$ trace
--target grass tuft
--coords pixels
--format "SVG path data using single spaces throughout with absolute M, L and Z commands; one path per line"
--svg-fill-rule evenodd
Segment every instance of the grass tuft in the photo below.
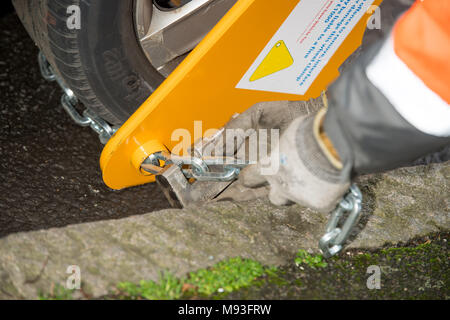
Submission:
M 299 250 L 296 255 L 296 257 L 294 261 L 297 266 L 306 265 L 314 269 L 319 268 L 323 268 L 327 267 L 328 264 L 324 259 L 322 255 L 313 255 L 309 254 L 306 250 Z
M 229 293 L 244 287 L 254 284 L 255 280 L 262 276 L 267 272 L 275 272 L 274 268 L 266 269 L 258 262 L 251 260 L 239 258 L 233 258 L 220 262 L 210 268 L 202 269 L 189 273 L 187 277 L 177 278 L 172 274 L 167 272 L 161 275 L 158 281 L 141 281 L 138 285 L 127 282 L 119 283 L 120 298 L 137 299 L 161 300 L 168 299 L 179 299 L 185 296 L 201 295 L 206 296 L 210 296 L 218 293 L 223 294 Z
M 164 300 L 168 300 L 179 299 L 182 294 L 182 282 L 170 273 L 168 272 L 159 275 L 159 281 L 146 281 L 142 280 L 138 285 L 133 283 L 125 282 L 119 284 L 118 288 L 127 298 L 132 299 Z

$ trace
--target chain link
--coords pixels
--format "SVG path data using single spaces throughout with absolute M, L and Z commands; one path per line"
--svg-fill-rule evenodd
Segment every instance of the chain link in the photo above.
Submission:
M 39 53 L 38 58 L 40 71 L 44 79 L 48 81 L 56 81 L 63 91 L 63 94 L 61 98 L 61 105 L 66 112 L 76 124 L 85 127 L 89 126 L 97 133 L 102 144 L 106 144 L 111 137 L 118 129 L 112 127 L 103 119 L 99 117 L 96 113 L 89 109 L 85 110 L 81 116 L 75 108 L 79 102 L 73 91 L 68 87 L 61 78 L 57 76 L 53 69 L 41 51 Z
M 195 156 L 178 156 L 165 152 L 159 152 L 153 154 L 147 158 L 141 166 L 142 169 L 152 174 L 158 175 L 163 171 L 165 166 L 172 165 L 176 165 L 182 168 L 183 173 L 187 179 L 194 178 L 199 181 L 206 181 L 227 182 L 237 179 L 242 168 L 248 165 L 249 163 L 229 157 L 206 157 L 202 158 Z M 212 171 L 211 166 L 220 167 L 221 171 Z M 164 161 L 164 166 L 161 166 L 161 161 Z
M 347 193 L 333 212 L 327 225 L 326 232 L 319 242 L 319 246 L 325 258 L 329 258 L 335 255 L 341 251 L 343 247 L 343 245 L 350 235 L 353 229 L 358 222 L 361 216 L 362 202 L 362 193 L 355 183 L 350 188 L 349 192 Z M 338 227 L 338 224 L 345 213 L 348 213 L 348 217 L 343 223 L 341 228 Z

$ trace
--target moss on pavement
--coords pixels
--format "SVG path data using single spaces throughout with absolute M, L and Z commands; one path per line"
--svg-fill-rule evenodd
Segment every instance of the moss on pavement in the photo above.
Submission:
M 238 258 L 226 259 L 210 268 L 197 270 L 182 278 L 177 278 L 170 273 L 161 273 L 159 281 L 142 281 L 138 284 L 125 282 L 118 284 L 116 291 L 104 298 L 109 299 L 278 299 L 449 299 L 450 293 L 448 242 L 448 233 L 441 233 L 418 239 L 407 244 L 382 248 L 377 250 L 349 250 L 339 256 L 326 260 L 320 255 L 311 254 L 301 249 L 292 260 L 292 264 L 280 268 L 266 267 L 256 261 Z M 367 268 L 374 265 L 380 272 L 380 289 L 369 289 L 367 285 L 368 278 L 374 273 Z M 70 292 L 56 287 L 52 294 L 41 295 L 41 299 L 70 299 Z

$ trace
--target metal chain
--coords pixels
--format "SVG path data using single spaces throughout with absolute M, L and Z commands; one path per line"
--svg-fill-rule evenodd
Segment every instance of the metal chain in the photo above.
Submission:
M 343 245 L 350 235 L 353 229 L 358 222 L 361 216 L 362 202 L 362 193 L 355 183 L 350 188 L 349 192 L 347 193 L 333 212 L 327 225 L 326 232 L 319 242 L 319 246 L 325 258 L 329 258 L 335 255 L 341 251 L 343 247 Z M 348 217 L 343 223 L 341 229 L 337 226 L 341 219 L 345 213 L 348 213 Z
M 38 57 L 39 65 L 41 73 L 44 79 L 48 81 L 56 81 L 64 92 L 61 98 L 61 105 L 66 112 L 76 124 L 85 127 L 89 126 L 97 133 L 102 144 L 106 144 L 111 137 L 118 129 L 112 127 L 103 119 L 99 117 L 96 113 L 89 109 L 85 110 L 81 116 L 75 107 L 79 102 L 73 91 L 68 87 L 60 77 L 58 77 L 45 57 L 42 52 L 39 52 Z
M 199 181 L 206 181 L 227 182 L 237 179 L 242 168 L 248 165 L 247 162 L 236 160 L 238 159 L 227 157 L 208 157 L 202 158 L 195 156 L 189 157 L 191 156 L 184 157 L 171 154 L 167 152 L 157 152 L 148 157 L 141 166 L 142 169 L 152 174 L 157 175 L 161 174 L 166 166 L 171 165 L 176 165 L 182 168 L 183 173 L 187 179 L 194 178 Z M 212 171 L 210 166 L 221 167 L 221 171 Z M 161 166 L 161 161 L 164 161 L 164 166 Z

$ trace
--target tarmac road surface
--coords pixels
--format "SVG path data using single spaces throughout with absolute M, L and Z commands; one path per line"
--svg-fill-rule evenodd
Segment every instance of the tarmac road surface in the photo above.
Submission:
M 99 162 L 102 147 L 96 134 L 88 128 L 83 128 L 74 124 L 60 107 L 59 101 L 62 93 L 56 83 L 49 83 L 41 78 L 37 62 L 38 49 L 28 35 L 15 14 L 9 14 L 0 19 L 0 94 L 1 98 L 0 121 L 0 237 L 16 232 L 51 228 L 91 221 L 122 218 L 128 216 L 142 214 L 169 207 L 165 198 L 154 184 L 118 191 L 114 191 L 106 187 L 102 180 Z

